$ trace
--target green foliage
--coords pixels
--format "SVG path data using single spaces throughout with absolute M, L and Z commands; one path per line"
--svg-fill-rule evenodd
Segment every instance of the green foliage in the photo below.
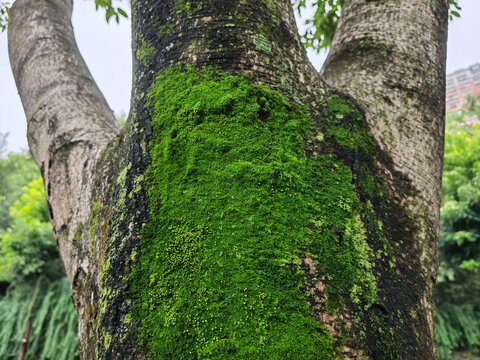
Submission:
M 116 7 L 112 6 L 112 0 L 95 0 L 95 6 L 97 11 L 100 7 L 105 9 L 105 17 L 107 22 L 109 22 L 112 17 L 115 18 L 116 23 L 119 23 L 120 19 L 120 17 L 128 18 L 128 14 L 124 10 L 119 7 Z
M 42 179 L 38 178 L 23 187 L 23 194 L 10 208 L 10 215 L 13 220 L 0 239 L 0 281 L 19 281 L 19 278 L 37 278 L 41 273 L 53 278 L 58 278 L 64 276 L 63 268 L 53 236 L 51 226 L 48 217 Z
M 301 353 L 304 359 L 331 359 L 335 353 L 331 338 L 321 322 L 313 318 L 305 289 L 306 276 L 302 259 L 308 254 L 327 277 L 327 305 L 331 312 L 342 311 L 344 299 L 367 306 L 375 299 L 376 291 L 371 265 L 372 252 L 367 243 L 364 226 L 359 216 L 362 206 L 354 190 L 351 170 L 333 155 L 310 158 L 306 156 L 304 140 L 311 138 L 313 122 L 305 110 L 289 103 L 278 93 L 249 83 L 245 78 L 209 71 L 201 73 L 191 67 L 182 72 L 177 68 L 166 69 L 159 75 L 150 92 L 155 139 L 150 143 L 152 164 L 145 173 L 151 218 L 142 231 L 142 253 L 132 275 L 132 293 L 135 298 L 132 318 L 141 319 L 141 326 L 137 329 L 150 358 L 215 359 L 267 359 L 294 358 Z
M 460 0 L 449 0 L 449 9 L 450 7 L 449 16 L 450 20 L 453 20 L 454 17 L 460 17 L 459 9 L 460 10 L 461 10 L 461 6 L 460 8 L 458 1 Z
M 49 221 L 42 180 L 39 176 L 39 170 L 29 154 L 23 153 L 16 154 L 12 153 L 7 155 L 4 159 L 0 158 L 0 281 L 9 282 L 35 280 L 41 273 L 53 279 L 64 276 L 64 272 L 53 236 L 51 226 Z
M 69 360 L 78 359 L 77 340 L 77 328 L 76 313 L 70 301 L 68 280 L 64 278 L 52 281 L 40 276 L 36 282 L 32 284 L 25 283 L 10 287 L 6 295 L 0 298 L 0 358 L 4 360 L 12 360 L 17 359 L 21 340 L 24 334 L 29 316 L 31 315 L 32 323 L 25 360 Z
M 5 31 L 7 27 L 8 17 L 8 12 L 10 8 L 10 2 L 8 2 L 0 1 L 0 32 L 1 32 Z
M 478 353 L 480 349 L 480 299 L 474 298 L 465 303 L 456 304 L 452 303 L 446 303 L 442 304 L 437 308 L 436 323 L 436 327 L 438 346 L 438 352 L 441 359 L 450 359 L 453 350 L 462 350 L 471 353 Z M 477 289 L 479 288 L 477 283 Z
M 341 13 L 344 2 L 344 0 L 314 0 L 310 1 L 304 0 L 294 0 L 294 6 L 300 15 L 308 5 L 312 5 L 315 11 L 313 18 L 306 19 L 305 22 L 308 26 L 304 34 L 302 34 L 302 39 L 306 47 L 315 49 L 318 53 L 322 49 L 330 47 Z
M 470 127 L 454 118 L 449 117 L 447 123 L 444 164 L 442 202 L 441 252 L 442 256 L 441 281 L 452 277 L 452 271 L 455 272 L 459 268 L 470 268 L 474 270 L 480 267 L 480 125 L 476 124 Z
M 439 346 L 439 353 L 445 358 L 454 350 L 467 350 L 472 352 L 480 350 L 480 332 L 473 330 L 479 328 L 480 320 L 480 303 L 477 298 L 480 291 L 480 133 L 480 124 L 467 125 L 466 120 L 473 115 L 479 114 L 478 99 L 471 99 L 467 111 L 448 114 L 446 132 L 442 199 L 440 240 L 439 253 L 440 257 L 439 280 L 439 303 L 437 315 L 437 334 Z
M 5 158 L 0 157 L 0 233 L 0 237 L 10 225 L 12 221 L 9 211 L 10 206 L 21 196 L 23 187 L 35 179 L 40 175 L 36 165 L 29 154 L 25 153 L 9 153 Z
M 124 127 L 127 120 L 124 114 L 123 116 L 121 116 L 117 117 L 117 120 L 121 128 L 123 128 Z
M 29 314 L 32 316 L 32 327 L 25 359 L 73 359 L 78 357 L 76 343 L 76 315 L 70 300 L 68 284 L 54 239 L 49 221 L 42 181 L 37 167 L 29 155 L 25 153 L 9 154 L 4 158 L 0 158 L 0 283 L 2 290 L 0 299 L 0 359 L 16 359 Z M 4 297 L 5 286 L 9 287 Z

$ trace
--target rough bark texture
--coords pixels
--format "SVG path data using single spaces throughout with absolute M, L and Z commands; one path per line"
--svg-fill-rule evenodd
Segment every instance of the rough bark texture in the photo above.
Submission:
M 98 251 L 90 245 L 87 228 L 92 208 L 92 176 L 95 172 L 97 159 L 103 148 L 119 131 L 119 125 L 94 81 L 77 48 L 71 23 L 72 0 L 39 1 L 16 1 L 11 10 L 8 34 L 9 54 L 13 72 L 26 115 L 28 126 L 27 136 L 31 153 L 39 167 L 43 178 L 49 214 L 53 229 L 71 286 L 73 302 L 79 314 L 79 339 L 88 338 L 87 331 L 96 333 L 84 320 L 88 315 L 93 321 L 94 315 L 85 310 L 86 304 L 97 302 L 99 263 Z
M 131 1 L 134 66 L 131 112 L 121 135 L 114 118 L 76 49 L 70 22 L 71 2 L 18 0 L 12 10 L 8 36 L 11 63 L 27 116 L 31 152 L 42 170 L 52 222 L 71 284 L 72 298 L 79 317 L 79 347 L 83 359 L 199 358 L 218 359 L 266 358 L 319 359 L 435 359 L 433 323 L 434 287 L 443 136 L 443 98 L 447 5 L 443 0 L 404 4 L 398 1 L 348 1 L 323 73 L 328 86 L 310 64 L 298 37 L 290 1 Z M 222 273 L 223 287 L 209 280 Z M 225 231 L 222 223 L 242 229 Z M 235 234 L 242 233 L 236 249 Z M 188 87 L 205 89 L 197 94 Z M 231 264 L 240 274 L 228 270 Z
M 370 131 L 382 150 L 391 157 L 393 168 L 398 172 L 396 177 L 388 168 L 391 190 L 398 193 L 397 199 L 408 212 L 414 227 L 412 252 L 406 251 L 401 261 L 406 264 L 419 263 L 421 270 L 415 280 L 422 283 L 412 294 L 415 302 L 430 310 L 423 313 L 427 327 L 420 331 L 421 342 L 426 348 L 435 349 L 434 313 L 437 267 L 439 217 L 443 156 L 445 77 L 448 0 L 410 1 L 377 1 L 347 0 L 332 44 L 332 48 L 321 72 L 327 82 L 355 98 L 365 111 Z M 434 358 L 433 352 L 425 358 Z M 404 272 L 406 280 L 411 276 Z

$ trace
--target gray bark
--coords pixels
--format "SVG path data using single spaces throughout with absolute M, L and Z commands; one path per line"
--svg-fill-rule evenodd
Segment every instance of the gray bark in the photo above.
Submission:
M 50 220 L 73 292 L 77 278 L 89 274 L 93 280 L 98 278 L 99 265 L 97 256 L 88 256 L 90 252 L 88 237 L 79 230 L 87 226 L 92 207 L 92 176 L 95 172 L 97 159 L 107 143 L 119 133 L 119 125 L 92 77 L 77 48 L 71 22 L 72 1 L 67 0 L 41 1 L 28 1 L 19 0 L 11 9 L 8 30 L 9 55 L 13 73 L 26 115 L 28 127 L 27 136 L 31 153 L 41 171 L 44 183 Z M 73 294 L 74 302 L 80 315 L 85 311 L 81 308 L 94 297 L 94 289 L 99 286 L 96 281 L 79 297 Z M 79 338 L 85 337 L 86 327 L 80 316 L 79 327 Z
M 446 49 L 448 0 L 412 1 L 378 1 L 346 0 L 342 15 L 327 59 L 321 71 L 322 76 L 331 85 L 349 94 L 362 104 L 371 133 L 377 141 L 381 149 L 392 157 L 394 168 L 402 178 L 390 174 L 392 190 L 399 193 L 398 199 L 410 212 L 413 224 L 417 227 L 414 236 L 424 279 L 422 306 L 428 309 L 428 334 L 423 334 L 425 347 L 435 348 L 434 314 L 437 268 L 438 238 L 444 139 Z M 409 194 L 402 190 L 404 182 L 409 182 L 416 191 Z M 405 258 L 404 262 L 411 262 L 412 258 Z
M 79 266 L 89 266 L 79 264 L 85 259 L 74 259 L 77 251 L 72 245 L 75 227 L 81 222 L 85 223 L 90 213 L 91 182 L 88 175 L 93 173 L 99 153 L 112 138 L 119 133 L 119 125 L 94 81 L 77 48 L 70 19 L 72 8 L 72 1 L 17 1 L 11 10 L 8 37 L 10 61 L 21 100 L 24 107 L 28 125 L 28 140 L 31 153 L 41 170 L 45 186 L 49 212 L 53 227 L 66 268 L 68 277 L 72 279 Z

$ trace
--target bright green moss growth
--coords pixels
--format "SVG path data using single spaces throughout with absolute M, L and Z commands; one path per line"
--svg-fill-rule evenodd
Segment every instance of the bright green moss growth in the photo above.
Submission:
M 327 130 L 327 134 L 334 138 L 340 145 L 346 148 L 354 150 L 362 149 L 367 154 L 372 153 L 373 149 L 372 143 L 366 127 L 360 120 L 361 120 L 360 114 L 350 107 L 344 100 L 337 96 L 333 96 L 328 99 L 328 108 L 334 115 L 333 121 L 331 121 Z
M 81 222 L 79 222 L 75 230 L 74 235 L 74 241 L 77 245 L 80 242 L 83 229 L 83 223 Z
M 332 339 L 320 322 L 311 315 L 313 311 L 305 297 L 307 275 L 301 271 L 302 260 L 308 253 L 327 280 L 328 307 L 332 312 L 343 309 L 343 299 L 366 306 L 374 300 L 376 291 L 371 266 L 371 251 L 365 240 L 365 230 L 359 215 L 362 206 L 354 190 L 351 170 L 333 155 L 306 158 L 304 142 L 314 135 L 312 119 L 302 108 L 288 103 L 278 92 L 250 84 L 245 78 L 210 71 L 200 72 L 192 68 L 170 68 L 162 71 L 151 88 L 150 103 L 152 107 L 154 138 L 150 144 L 151 164 L 145 176 L 151 216 L 142 231 L 142 252 L 132 274 L 132 293 L 135 299 L 131 317 L 142 324 L 137 329 L 149 359 L 331 359 L 337 355 Z
M 89 230 L 90 240 L 92 243 L 95 239 L 95 233 L 98 222 L 98 219 L 100 207 L 100 203 L 101 202 L 97 201 L 93 203 L 92 210 L 91 214 L 88 221 L 88 226 Z M 78 230 L 78 226 L 77 229 L 75 230 Z
M 193 7 L 191 2 L 189 1 L 181 0 L 177 0 L 176 4 L 175 2 L 174 10 L 178 19 L 180 20 L 184 14 L 189 18 L 202 9 L 203 5 L 201 2 L 198 2 L 196 7 Z
M 141 47 L 137 50 L 137 58 L 141 61 L 142 61 L 145 66 L 147 66 L 149 61 L 157 54 L 158 50 L 152 47 L 148 41 L 143 40 L 142 43 Z

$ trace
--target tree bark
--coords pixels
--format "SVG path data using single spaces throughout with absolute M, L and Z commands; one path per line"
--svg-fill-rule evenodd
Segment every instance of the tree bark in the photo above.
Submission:
M 74 37 L 71 21 L 72 1 L 16 1 L 11 10 L 9 20 L 8 39 L 10 60 L 17 87 L 26 115 L 28 127 L 27 137 L 32 155 L 40 169 L 43 178 L 49 214 L 53 229 L 72 289 L 74 302 L 80 314 L 84 312 L 84 305 L 96 301 L 98 284 L 97 279 L 100 266 L 97 255 L 90 246 L 88 236 L 81 230 L 87 226 L 92 209 L 92 176 L 95 172 L 97 159 L 107 143 L 119 133 L 119 125 L 94 81 L 78 50 Z M 81 295 L 76 296 L 75 288 L 88 273 L 90 283 Z M 95 333 L 95 329 L 88 329 L 80 315 L 79 338 L 84 338 L 87 332 Z M 93 314 L 90 322 L 95 321 Z
M 432 359 L 436 357 L 433 322 L 443 129 L 447 3 L 443 1 L 418 2 L 415 6 L 395 1 L 371 2 L 348 0 L 321 77 L 312 67 L 299 40 L 290 1 L 132 1 L 133 82 L 131 112 L 122 132 L 76 49 L 70 19 L 72 2 L 63 0 L 45 1 L 17 0 L 10 14 L 9 49 L 12 68 L 27 116 L 30 150 L 42 171 L 52 223 L 70 281 L 72 297 L 79 319 L 79 345 L 82 359 L 207 358 L 397 359 Z
M 423 283 L 418 289 L 415 300 L 431 310 L 424 313 L 426 330 L 421 332 L 422 343 L 426 348 L 435 349 L 434 313 L 437 271 L 437 262 L 444 141 L 446 49 L 448 9 L 448 1 L 442 0 L 416 1 L 375 1 L 347 0 L 327 59 L 321 73 L 328 83 L 352 96 L 363 106 L 370 131 L 382 150 L 390 156 L 397 175 L 389 173 L 391 190 L 399 193 L 397 198 L 408 211 L 416 230 L 411 234 L 414 238 L 414 253 L 405 252 L 402 261 L 406 264 L 417 262 L 422 267 L 421 276 L 416 278 Z M 411 276 L 405 273 L 406 280 Z M 433 352 L 428 358 L 434 358 Z M 407 192 L 405 183 L 409 184 Z
M 119 126 L 88 70 L 77 48 L 70 19 L 72 8 L 72 1 L 46 1 L 33 3 L 28 1 L 17 1 L 12 9 L 9 25 L 9 53 L 16 84 L 24 107 L 28 125 L 28 140 L 31 152 L 42 173 L 46 190 L 49 213 L 69 279 L 72 278 L 81 265 L 82 260 L 76 256 L 83 244 L 76 243 L 73 238 L 74 233 L 70 229 L 85 221 L 90 213 L 91 182 L 86 176 L 94 172 L 97 155 L 104 147 L 119 131 Z

